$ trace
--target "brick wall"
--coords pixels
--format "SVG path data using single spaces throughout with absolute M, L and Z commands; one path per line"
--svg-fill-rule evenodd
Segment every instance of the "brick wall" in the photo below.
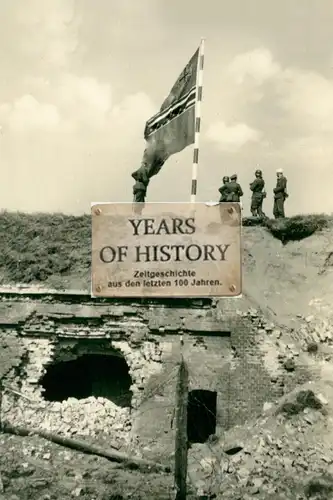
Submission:
M 7 418 L 21 424 L 28 420 L 39 426 L 67 434 L 102 433 L 116 434 L 128 443 L 140 443 L 141 448 L 165 450 L 168 454 L 173 448 L 174 430 L 172 426 L 177 370 L 180 355 L 179 332 L 183 334 L 184 342 L 183 353 L 189 368 L 190 389 L 205 389 L 217 392 L 217 424 L 219 432 L 257 416 L 261 411 L 264 403 L 275 399 L 284 389 L 278 381 L 281 376 L 275 337 L 275 325 L 269 324 L 259 311 L 253 310 L 246 299 L 224 300 L 216 308 L 212 301 L 194 300 L 140 301 L 92 299 L 86 294 L 27 292 L 9 292 L 0 295 L 0 340 L 10 330 L 19 341 L 24 355 L 20 371 L 9 369 L 4 381 L 43 409 L 34 420 L 30 401 L 22 398 L 14 403 L 12 393 L 8 392 L 5 406 Z M 133 382 L 133 408 L 130 412 L 100 403 L 100 412 L 89 428 L 75 427 L 78 417 L 82 420 L 82 405 L 86 404 L 85 409 L 96 413 L 96 402 L 72 402 L 69 410 L 65 404 L 46 405 L 43 399 L 39 381 L 49 363 L 67 346 L 75 345 L 86 350 L 93 339 L 102 342 L 102 349 L 117 349 L 126 359 Z M 288 380 L 288 387 L 292 386 L 292 380 Z

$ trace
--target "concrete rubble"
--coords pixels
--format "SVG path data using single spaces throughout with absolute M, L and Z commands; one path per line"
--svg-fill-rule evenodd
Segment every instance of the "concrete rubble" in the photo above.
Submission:
M 13 425 L 44 430 L 66 436 L 73 437 L 77 435 L 81 436 L 116 435 L 119 441 L 123 437 L 125 440 L 131 428 L 130 413 L 129 408 L 119 408 L 110 401 L 103 398 L 90 397 L 83 400 L 78 400 L 73 398 L 69 398 L 61 403 L 57 402 L 52 403 L 42 402 L 38 402 L 36 406 L 28 405 L 26 401 L 6 395 L 3 402 L 3 420 Z
M 323 444 L 315 445 L 319 428 L 325 427 L 329 418 L 324 409 L 329 406 L 329 395 L 322 391 L 311 389 L 316 397 L 300 396 L 294 400 L 289 391 L 308 380 L 311 374 L 305 371 L 302 346 L 289 335 L 290 331 L 267 319 L 259 308 L 244 306 L 242 310 L 229 310 L 227 305 L 193 309 L 187 318 L 185 308 L 148 308 L 139 310 L 129 306 L 98 306 L 74 304 L 31 303 L 25 299 L 18 307 L 14 306 L 6 324 L 18 332 L 23 352 L 20 365 L 7 373 L 4 382 L 7 387 L 4 393 L 2 408 L 2 419 L 13 425 L 40 429 L 65 436 L 117 442 L 119 447 L 140 455 L 140 451 L 158 450 L 163 437 L 147 439 L 147 443 L 137 445 L 132 418 L 135 411 L 139 412 L 146 396 L 147 382 L 163 373 L 164 380 L 168 380 L 168 363 L 180 330 L 186 333 L 189 363 L 195 360 L 196 366 L 190 366 L 191 375 L 208 388 L 209 371 L 216 362 L 216 382 L 224 379 L 227 373 L 230 377 L 229 386 L 225 388 L 220 399 L 230 405 L 227 412 L 238 411 L 238 427 L 231 418 L 230 428 L 217 425 L 216 433 L 206 444 L 194 444 L 189 451 L 189 480 L 197 495 L 235 500 L 257 498 L 277 500 L 288 499 L 289 490 L 295 487 L 295 477 L 302 478 L 298 499 L 305 498 L 305 476 L 309 471 L 308 461 L 314 461 L 310 471 L 320 475 L 326 469 L 333 467 L 332 453 Z M 91 397 L 81 400 L 73 398 L 53 403 L 45 401 L 40 381 L 48 366 L 60 360 L 70 360 L 90 351 L 89 342 L 92 338 L 95 346 L 101 341 L 101 351 L 116 350 L 126 361 L 132 381 L 132 395 L 131 408 L 122 408 L 102 397 Z M 146 408 L 148 416 L 141 425 L 146 428 L 161 426 L 160 419 L 153 412 L 159 404 L 162 413 L 167 404 L 174 406 L 173 393 L 170 402 L 162 391 Z M 54 451 L 43 444 L 38 451 L 25 448 L 27 462 L 38 453 L 38 459 L 48 463 L 53 461 Z M 174 442 L 166 433 L 171 432 L 164 421 L 158 435 L 163 434 L 173 447 L 161 451 L 161 456 L 172 458 Z M 74 484 L 71 496 L 84 497 L 85 489 L 79 484 Z M 72 455 L 62 450 L 63 460 L 71 462 Z M 303 326 L 310 329 L 314 319 L 308 317 Z M 224 372 L 217 371 L 222 366 L 221 359 L 225 364 Z M 251 392 L 245 400 L 246 390 Z M 282 475 L 287 481 L 281 484 Z M 304 445 L 306 435 L 309 445 Z M 313 432 L 313 440 L 308 438 Z
M 298 318 L 303 322 L 299 330 L 299 334 L 302 340 L 304 345 L 314 342 L 318 344 L 323 343 L 329 345 L 333 345 L 333 338 L 332 329 L 333 323 L 327 319 L 319 318 L 311 315 L 305 318 L 304 317 Z
M 193 445 L 189 452 L 189 479 L 195 486 L 199 494 L 204 495 L 208 498 L 221 498 L 230 500 L 259 499 L 293 499 L 304 500 L 309 497 L 309 489 L 315 491 L 314 483 L 317 481 L 326 495 L 333 492 L 333 449 L 326 437 L 330 431 L 326 430 L 332 419 L 332 405 L 328 406 L 327 399 L 321 394 L 313 393 L 320 388 L 308 386 L 289 395 L 283 403 L 294 404 L 289 413 L 282 412 L 282 402 L 275 406 L 256 422 L 240 427 L 235 428 L 209 443 Z M 319 496 L 314 498 L 328 499 L 332 496 Z M 304 403 L 295 409 L 300 399 Z M 327 388 L 330 395 L 333 389 Z M 310 469 L 312 478 L 308 479 Z
M 54 360 L 55 342 L 44 339 L 30 339 L 24 338 L 23 343 L 27 358 L 20 376 L 8 376 L 5 385 L 9 389 L 4 391 L 2 409 L 2 417 L 4 421 L 17 426 L 25 426 L 57 433 L 66 436 L 83 436 L 116 435 L 119 442 L 124 443 L 129 441 L 131 428 L 131 408 L 121 408 L 105 398 L 97 397 L 91 397 L 81 400 L 70 398 L 62 402 L 48 402 L 43 399 L 43 389 L 39 386 L 39 382 L 47 367 Z M 127 342 L 112 342 L 112 347 L 123 354 L 127 362 L 133 383 L 131 389 L 133 394 L 132 401 L 132 407 L 139 405 L 146 379 L 161 370 L 161 350 L 157 344 L 148 341 L 135 349 L 131 348 Z M 23 398 L 16 395 L 21 393 Z

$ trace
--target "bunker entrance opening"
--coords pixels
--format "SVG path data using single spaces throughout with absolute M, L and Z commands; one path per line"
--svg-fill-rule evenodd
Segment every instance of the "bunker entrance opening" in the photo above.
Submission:
M 78 399 L 83 399 L 91 396 L 98 397 L 102 397 L 108 399 L 118 406 L 123 407 L 130 407 L 131 403 L 132 393 L 130 389 L 132 382 L 126 361 L 122 356 L 94 354 L 84 354 L 76 359 L 68 361 L 59 361 L 49 366 L 40 383 L 44 390 L 44 397 L 47 401 L 60 402 L 72 397 Z
M 215 391 L 201 390 L 194 390 L 189 392 L 188 399 L 187 428 L 188 443 L 205 443 L 209 437 L 216 432 L 217 393 Z

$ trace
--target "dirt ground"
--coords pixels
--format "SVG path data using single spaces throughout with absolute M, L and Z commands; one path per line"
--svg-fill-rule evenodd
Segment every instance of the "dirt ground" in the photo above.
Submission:
M 290 242 L 285 245 L 268 233 L 266 229 L 261 227 L 244 227 L 243 232 L 244 255 L 243 262 L 244 283 L 243 292 L 263 308 L 275 315 L 275 321 L 287 325 L 293 325 L 299 315 L 306 316 L 313 314 L 327 317 L 333 315 L 327 306 L 332 305 L 333 295 L 333 228 L 328 228 L 300 241 Z
M 0 500 L 64 500 L 76 498 L 87 500 L 120 500 L 124 498 L 141 499 L 171 499 L 173 479 L 170 474 L 144 474 L 140 472 L 123 470 L 105 459 L 76 452 L 62 447 L 35 436 L 24 438 L 3 433 L 0 437 L 0 469 L 1 473 Z
M 189 452 L 189 499 L 200 498 L 194 495 L 194 491 L 202 491 L 202 498 L 211 498 L 231 500 L 280 500 L 333 499 L 333 369 L 331 364 L 322 362 L 322 380 L 301 386 L 283 398 L 275 405 L 267 404 L 260 419 L 242 426 L 236 427 L 204 444 L 193 445 Z M 57 500 L 78 498 L 87 500 L 156 499 L 174 499 L 172 474 L 163 473 L 157 474 L 127 471 L 105 459 L 70 450 L 35 436 L 25 438 L 2 433 L 0 437 L 1 500 Z

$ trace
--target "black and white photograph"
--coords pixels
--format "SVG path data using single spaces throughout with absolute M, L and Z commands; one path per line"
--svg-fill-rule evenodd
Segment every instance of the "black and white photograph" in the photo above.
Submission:
M 333 500 L 333 3 L 329 0 L 95 0 L 1 0 L 0 13 L 0 500 Z

